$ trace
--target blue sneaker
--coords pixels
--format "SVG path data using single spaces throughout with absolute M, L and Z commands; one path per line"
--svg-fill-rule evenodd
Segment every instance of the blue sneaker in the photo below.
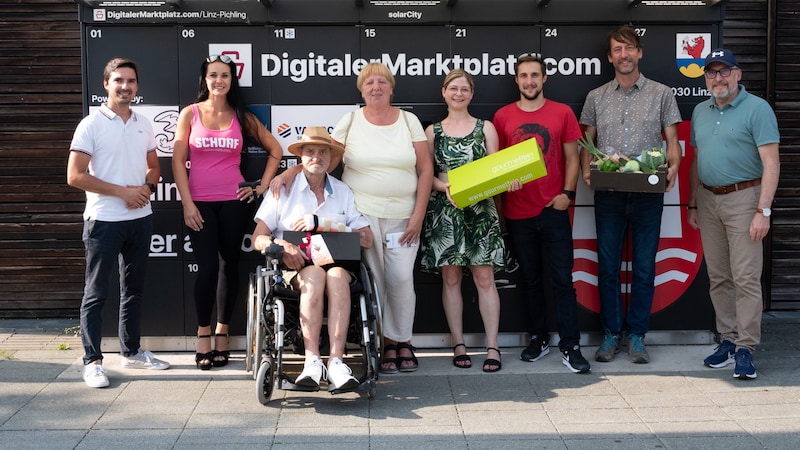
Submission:
M 599 362 L 609 362 L 613 360 L 615 354 L 619 352 L 619 336 L 607 331 L 604 335 L 603 341 L 595 354 L 595 360 Z
M 721 368 L 726 366 L 735 362 L 734 356 L 736 349 L 734 344 L 728 340 L 723 340 L 716 348 L 714 353 L 706 358 L 704 359 L 704 365 L 711 368 Z
M 735 360 L 735 365 L 733 377 L 739 379 L 753 379 L 757 378 L 757 373 L 752 361 L 752 355 L 749 350 L 742 348 L 735 352 L 734 356 Z
M 631 362 L 641 364 L 649 363 L 649 356 L 644 343 L 644 337 L 639 335 L 632 334 L 628 336 L 628 351 Z

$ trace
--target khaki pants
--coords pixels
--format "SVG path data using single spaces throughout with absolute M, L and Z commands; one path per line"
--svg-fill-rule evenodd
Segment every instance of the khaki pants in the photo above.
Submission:
M 382 313 L 384 337 L 399 342 L 410 341 L 412 337 L 416 303 L 413 272 L 418 249 L 418 244 L 408 247 L 386 248 L 385 234 L 405 231 L 408 219 L 382 219 L 374 216 L 364 215 L 370 223 L 370 227 L 374 238 L 373 247 L 364 251 L 365 262 L 370 269 L 378 292 Z
M 761 278 L 763 266 L 763 242 L 750 240 L 749 228 L 757 209 L 761 186 L 757 186 L 728 194 L 716 195 L 700 186 L 697 193 L 698 218 L 710 285 L 710 296 L 716 315 L 716 325 L 722 339 L 732 341 L 738 349 L 743 348 L 753 351 L 760 342 L 763 305 Z

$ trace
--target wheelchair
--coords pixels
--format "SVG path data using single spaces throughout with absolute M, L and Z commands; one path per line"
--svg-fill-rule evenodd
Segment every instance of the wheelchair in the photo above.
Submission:
M 264 405 L 268 404 L 275 388 L 283 390 L 314 392 L 320 388 L 295 385 L 294 380 L 298 373 L 293 376 L 287 374 L 284 358 L 289 350 L 298 355 L 304 355 L 302 334 L 299 317 L 299 292 L 288 287 L 288 280 L 284 280 L 281 269 L 283 246 L 272 244 L 261 253 L 265 255 L 265 265 L 257 267 L 255 273 L 250 273 L 247 311 L 246 350 L 246 370 L 253 373 L 256 384 L 258 400 Z M 348 360 L 355 348 L 364 368 L 357 387 L 345 390 L 329 390 L 331 394 L 354 391 L 365 392 L 368 398 L 375 398 L 382 341 L 382 330 L 380 305 L 376 288 L 368 267 L 359 260 L 355 283 L 351 283 L 351 310 L 346 342 L 345 356 Z M 324 318 L 321 339 L 327 339 L 326 322 Z M 357 361 L 353 376 L 361 370 L 361 364 Z

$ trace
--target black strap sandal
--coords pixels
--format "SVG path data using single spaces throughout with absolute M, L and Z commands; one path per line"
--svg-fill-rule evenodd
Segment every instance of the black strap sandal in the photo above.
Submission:
M 213 351 L 212 363 L 214 367 L 222 367 L 227 365 L 229 361 L 230 354 L 230 350 L 219 351 L 214 349 Z M 214 337 L 225 337 L 227 342 L 228 334 L 216 333 Z M 216 359 L 221 358 L 223 359 Z
M 502 367 L 502 362 L 499 360 L 491 358 L 487 358 L 483 364 L 483 371 L 488 373 L 492 373 L 500 371 Z M 501 358 L 501 353 L 499 349 L 494 347 L 487 347 L 487 357 L 488 355 L 488 351 L 495 350 Z M 491 369 L 486 366 L 496 366 L 496 368 Z
M 471 358 L 467 353 L 462 355 L 457 355 L 453 357 L 453 365 L 458 368 L 467 369 L 471 368 Z M 456 349 L 460 347 L 464 347 L 466 352 L 467 347 L 464 343 L 460 343 L 453 346 L 453 350 L 455 354 Z M 458 364 L 462 362 L 466 362 L 468 364 Z
M 417 357 L 413 353 L 415 349 L 411 344 L 406 342 L 402 342 L 397 344 L 398 349 L 397 358 L 397 367 L 400 372 L 413 372 L 417 370 L 419 366 Z M 411 351 L 412 355 L 404 357 L 400 356 L 399 349 L 407 349 Z M 406 361 L 410 361 L 414 364 L 405 366 L 404 367 L 402 363 Z
M 394 374 L 398 373 L 398 368 L 399 364 L 397 356 L 393 358 L 388 358 L 384 355 L 389 351 L 394 351 L 396 356 L 398 353 L 398 346 L 395 344 L 389 344 L 384 346 L 382 350 L 383 356 L 379 370 L 380 373 L 387 374 Z M 387 364 L 392 364 L 395 366 L 392 368 L 383 368 Z
M 196 353 L 195 355 L 196 367 L 201 370 L 211 370 L 213 362 L 213 350 L 212 352 L 202 353 Z M 210 339 L 212 335 L 198 335 L 198 339 L 206 338 Z M 207 363 L 203 363 L 203 361 L 207 361 Z

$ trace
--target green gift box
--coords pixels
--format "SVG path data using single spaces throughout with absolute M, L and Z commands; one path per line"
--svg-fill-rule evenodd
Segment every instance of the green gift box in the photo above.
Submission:
M 449 171 L 448 176 L 451 197 L 460 208 L 473 204 L 506 191 L 514 180 L 519 180 L 523 184 L 545 176 L 547 172 L 540 147 L 534 137 L 485 157 Z

